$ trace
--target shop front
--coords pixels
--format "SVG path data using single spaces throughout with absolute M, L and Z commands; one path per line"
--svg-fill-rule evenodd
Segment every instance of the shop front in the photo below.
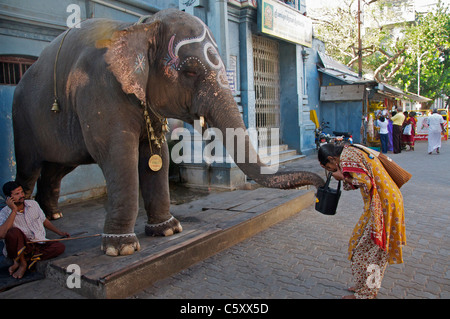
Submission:
M 320 93 L 321 107 L 318 115 L 318 122 L 325 122 L 329 128 L 324 132 L 332 135 L 334 131 L 351 133 L 355 143 L 359 143 L 376 148 L 380 148 L 379 129 L 376 122 L 380 115 L 385 115 L 389 112 L 400 110 L 405 111 L 416 111 L 417 106 L 431 102 L 430 99 L 405 91 L 391 85 L 360 77 L 348 67 L 334 60 L 324 53 L 319 53 L 320 61 L 318 68 L 320 75 Z
M 413 111 L 416 113 L 415 117 L 418 122 L 417 127 L 419 130 L 419 122 L 422 122 L 424 117 L 422 112 L 416 108 L 432 101 L 429 99 L 409 92 L 405 92 L 393 86 L 383 83 L 373 83 L 369 88 L 368 106 L 367 113 L 365 117 L 365 140 L 367 145 L 377 149 L 380 147 L 379 130 L 376 121 L 382 115 L 386 116 L 388 112 L 392 115 L 399 110 L 408 114 Z M 415 140 L 421 139 L 416 136 Z

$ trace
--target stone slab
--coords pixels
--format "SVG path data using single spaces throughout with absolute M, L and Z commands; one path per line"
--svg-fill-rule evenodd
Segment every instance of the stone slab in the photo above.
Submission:
M 141 250 L 133 255 L 114 257 L 104 255 L 100 248 L 100 238 L 87 239 L 80 247 L 67 247 L 68 252 L 60 258 L 48 262 L 45 270 L 46 276 L 54 279 L 60 284 L 67 287 L 67 282 L 72 273 L 67 271 L 70 264 L 77 264 L 81 272 L 81 288 L 72 289 L 87 298 L 125 298 L 140 291 L 157 281 L 180 271 L 242 241 L 271 226 L 299 212 L 314 203 L 314 192 L 306 190 L 283 190 L 260 188 L 250 191 L 238 191 L 212 194 L 205 198 L 172 208 L 172 214 L 182 222 L 183 232 L 169 237 L 145 237 L 143 226 L 145 217 L 140 214 L 135 228 L 140 242 Z M 105 213 L 99 202 L 89 210 L 103 216 Z M 98 227 L 101 218 L 94 218 L 94 224 Z M 75 246 L 76 239 L 70 243 Z

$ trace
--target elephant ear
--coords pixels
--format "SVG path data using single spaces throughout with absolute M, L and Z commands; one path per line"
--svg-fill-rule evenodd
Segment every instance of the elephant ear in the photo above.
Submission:
M 107 50 L 104 57 L 111 71 L 121 85 L 124 92 L 128 94 L 133 94 L 144 103 L 146 99 L 146 89 L 150 66 L 154 64 L 157 47 L 157 40 L 159 36 L 161 27 L 161 22 L 157 21 L 150 24 L 140 24 L 134 25 L 124 30 L 116 31 L 106 46 Z

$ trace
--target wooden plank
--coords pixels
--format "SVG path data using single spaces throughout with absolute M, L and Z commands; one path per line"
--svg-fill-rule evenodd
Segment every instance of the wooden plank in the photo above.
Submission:
M 364 96 L 365 86 L 363 85 L 340 85 L 336 86 L 322 86 L 320 90 L 320 101 L 346 101 L 363 100 Z

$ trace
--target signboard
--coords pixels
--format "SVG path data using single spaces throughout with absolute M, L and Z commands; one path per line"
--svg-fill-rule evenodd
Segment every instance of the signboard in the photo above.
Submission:
M 363 101 L 364 97 L 365 87 L 364 85 L 341 85 L 339 86 L 322 86 L 320 92 L 320 100 L 323 101 Z
M 308 47 L 312 47 L 312 21 L 298 11 L 283 3 L 275 0 L 260 0 L 258 3 L 258 25 L 262 33 L 266 34 L 291 42 Z
M 416 130 L 415 140 L 428 140 L 428 116 L 424 115 L 426 116 L 417 116 L 416 119 L 417 119 Z M 444 127 L 446 131 L 442 138 L 445 140 L 448 140 L 449 134 L 449 124 L 448 115 L 446 119 L 444 117 Z

